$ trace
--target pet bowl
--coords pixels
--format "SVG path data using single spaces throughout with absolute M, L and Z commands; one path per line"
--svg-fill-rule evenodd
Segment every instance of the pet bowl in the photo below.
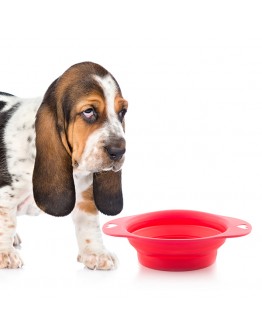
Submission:
M 148 213 L 116 219 L 108 222 L 103 226 L 103 232 L 108 235 L 119 237 L 126 237 L 137 252 L 139 262 L 143 265 L 153 269 L 173 271 L 180 271 L 201 269 L 209 266 L 215 262 L 217 254 L 217 249 L 225 242 L 226 238 L 238 237 L 246 235 L 251 232 L 251 225 L 243 220 L 218 215 L 195 211 L 181 210 L 168 210 Z

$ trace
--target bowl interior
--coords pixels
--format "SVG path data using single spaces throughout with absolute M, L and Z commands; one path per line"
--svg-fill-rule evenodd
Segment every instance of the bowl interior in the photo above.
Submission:
M 192 214 L 182 215 L 173 215 L 168 214 L 160 217 L 153 217 L 150 215 L 147 217 L 139 217 L 134 221 L 127 227 L 128 232 L 138 236 L 147 238 L 164 239 L 169 239 L 174 240 L 182 239 L 186 240 L 191 239 L 206 238 L 214 236 L 222 233 L 226 231 L 227 227 L 221 218 L 216 216 L 210 215 L 203 217 L 196 217 Z

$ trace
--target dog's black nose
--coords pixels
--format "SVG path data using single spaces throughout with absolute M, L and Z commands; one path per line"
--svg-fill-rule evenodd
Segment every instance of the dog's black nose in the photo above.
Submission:
M 120 140 L 120 141 L 112 143 L 109 145 L 105 146 L 105 150 L 106 150 L 111 160 L 116 161 L 120 160 L 124 154 L 126 150 L 125 145 L 125 140 Z

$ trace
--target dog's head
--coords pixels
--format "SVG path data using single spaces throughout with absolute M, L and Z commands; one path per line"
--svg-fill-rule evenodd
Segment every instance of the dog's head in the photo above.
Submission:
M 69 214 L 75 206 L 75 191 L 73 173 L 93 174 L 93 191 L 95 203 L 98 209 L 105 214 L 114 215 L 121 211 L 123 204 L 121 184 L 121 168 L 124 161 L 125 149 L 124 126 L 124 117 L 127 110 L 127 101 L 123 99 L 119 85 L 112 75 L 100 65 L 89 62 L 84 62 L 71 67 L 60 77 L 51 84 L 45 95 L 36 117 L 36 157 L 33 178 L 33 190 L 36 203 L 45 212 L 55 216 L 63 216 Z

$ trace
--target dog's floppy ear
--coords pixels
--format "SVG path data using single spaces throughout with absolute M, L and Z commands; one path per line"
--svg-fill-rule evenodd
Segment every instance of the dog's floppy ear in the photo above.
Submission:
M 116 215 L 122 211 L 123 205 L 122 187 L 121 180 L 121 170 L 117 172 L 107 171 L 98 173 L 94 173 L 93 178 L 93 189 L 94 199 L 97 209 L 104 214 L 109 215 Z
M 65 133 L 64 125 L 58 124 L 58 117 L 56 107 L 56 103 L 54 103 L 54 87 L 55 83 L 53 83 L 48 90 L 38 111 L 35 124 L 36 128 L 36 156 L 33 177 L 33 191 L 36 204 L 45 212 L 54 216 L 64 216 L 69 214 L 73 209 L 75 205 L 75 190 L 73 178 L 73 171 L 71 158 L 62 142 L 61 133 Z

